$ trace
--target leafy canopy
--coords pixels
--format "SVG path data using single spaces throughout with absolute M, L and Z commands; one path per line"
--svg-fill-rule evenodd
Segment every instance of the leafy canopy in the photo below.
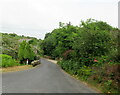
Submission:
M 23 41 L 20 45 L 18 53 L 18 56 L 20 60 L 29 59 L 30 60 L 34 60 L 35 55 L 30 45 L 28 45 L 30 44 L 25 41 Z

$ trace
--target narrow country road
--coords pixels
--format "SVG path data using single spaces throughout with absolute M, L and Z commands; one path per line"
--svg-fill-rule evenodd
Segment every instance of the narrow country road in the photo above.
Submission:
M 2 75 L 2 89 L 3 93 L 96 93 L 98 92 L 86 86 L 73 78 L 67 74 L 62 71 L 59 66 L 44 59 L 41 59 L 41 64 L 35 68 L 27 70 L 14 72 L 4 73 Z

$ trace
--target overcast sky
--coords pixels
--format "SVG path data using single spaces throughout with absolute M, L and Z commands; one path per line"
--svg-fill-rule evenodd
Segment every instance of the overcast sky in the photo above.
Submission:
M 0 0 L 0 32 L 5 33 L 15 33 L 19 35 L 22 35 L 36 37 L 42 39 L 43 39 L 45 34 L 51 31 L 59 26 L 59 22 L 63 22 L 66 23 L 70 21 L 73 25 L 79 25 L 81 20 L 85 20 L 89 18 L 92 18 L 97 20 L 101 20 L 106 22 L 111 25 L 115 27 L 118 27 L 118 1 L 120 0 Z

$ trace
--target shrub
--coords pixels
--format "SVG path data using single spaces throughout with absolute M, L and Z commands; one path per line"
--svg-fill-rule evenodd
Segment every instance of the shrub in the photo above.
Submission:
M 85 66 L 83 66 L 78 70 L 77 71 L 79 77 L 82 77 L 83 80 L 87 80 L 90 75 L 92 74 L 91 71 L 92 71 L 89 67 Z
M 12 57 L 4 54 L 0 54 L 1 59 L 2 57 L 2 63 L 1 61 L 0 67 L 10 67 L 20 65 L 20 64 L 15 61 L 16 60 L 12 59 Z
M 109 56 L 108 56 L 110 61 L 111 59 L 112 61 L 120 63 L 120 55 L 118 51 L 117 50 L 113 50 Z
M 76 52 L 73 50 L 68 50 L 64 52 L 63 55 L 63 59 L 68 60 L 68 59 L 72 59 L 76 57 Z

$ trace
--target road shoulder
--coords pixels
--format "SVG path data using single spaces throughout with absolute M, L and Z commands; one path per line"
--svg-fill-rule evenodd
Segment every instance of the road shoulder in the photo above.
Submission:
M 27 70 L 33 68 L 33 66 L 31 65 L 24 65 L 22 66 L 16 66 L 4 68 L 0 68 L 0 72 L 4 73 L 5 72 L 14 72 L 18 71 Z

